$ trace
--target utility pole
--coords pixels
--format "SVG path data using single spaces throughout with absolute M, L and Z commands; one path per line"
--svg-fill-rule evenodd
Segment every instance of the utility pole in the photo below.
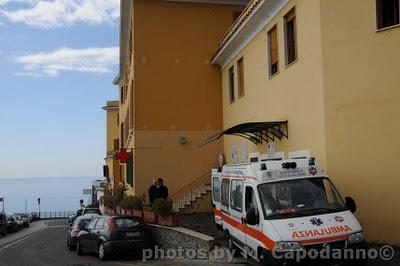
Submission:
M 40 212 L 40 201 L 41 201 L 39 197 L 37 200 L 38 204 L 39 214 L 39 221 L 41 217 Z

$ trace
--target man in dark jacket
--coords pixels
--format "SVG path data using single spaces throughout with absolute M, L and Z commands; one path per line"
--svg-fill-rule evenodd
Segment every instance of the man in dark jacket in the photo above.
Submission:
M 164 185 L 163 180 L 162 178 L 158 178 L 158 193 L 157 198 L 168 199 L 169 194 L 168 193 L 168 188 Z
M 154 178 L 151 186 L 150 186 L 148 190 L 149 198 L 150 205 L 154 205 L 153 204 L 155 201 L 157 197 L 158 193 L 157 180 L 155 179 Z

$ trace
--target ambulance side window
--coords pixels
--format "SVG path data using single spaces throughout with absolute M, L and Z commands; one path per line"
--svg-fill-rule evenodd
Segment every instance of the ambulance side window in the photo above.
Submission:
M 224 179 L 222 180 L 221 189 L 221 204 L 226 207 L 228 208 L 229 206 L 229 184 L 230 180 L 228 179 Z
M 220 202 L 221 198 L 221 193 L 220 188 L 221 190 L 221 186 L 220 182 L 219 177 L 213 177 L 213 198 L 215 202 Z
M 246 213 L 250 208 L 254 208 L 256 211 L 257 213 L 258 209 L 255 196 L 254 189 L 251 187 L 246 187 L 245 194 L 245 207 Z
M 240 212 L 242 211 L 243 201 L 242 202 L 243 194 L 243 181 L 241 180 L 232 180 L 231 185 L 231 205 L 230 203 L 231 208 L 235 210 Z

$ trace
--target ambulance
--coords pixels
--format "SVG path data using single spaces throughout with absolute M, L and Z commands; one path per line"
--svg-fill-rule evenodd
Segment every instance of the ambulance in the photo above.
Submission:
M 327 249 L 365 249 L 365 241 L 362 228 L 353 214 L 356 210 L 355 201 L 350 197 L 342 198 L 330 179 L 318 165 L 315 159 L 310 157 L 308 151 L 289 152 L 289 159 L 284 159 L 284 154 L 276 155 L 272 158 L 266 154 L 262 155 L 257 153 L 249 154 L 249 162 L 242 164 L 226 165 L 221 168 L 212 170 L 212 198 L 215 211 L 214 215 L 216 226 L 225 232 L 228 239 L 229 249 L 239 251 L 267 265 L 274 264 L 288 257 L 282 255 L 289 252 L 308 251 L 312 249 L 319 251 Z

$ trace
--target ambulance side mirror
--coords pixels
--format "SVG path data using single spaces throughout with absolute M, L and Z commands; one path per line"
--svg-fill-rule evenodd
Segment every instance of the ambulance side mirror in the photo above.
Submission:
M 353 198 L 351 197 L 346 197 L 345 200 L 346 205 L 349 210 L 353 213 L 356 212 L 357 209 L 356 204 Z
M 255 208 L 251 208 L 247 211 L 246 216 L 246 224 L 253 225 L 257 225 L 259 222 L 259 218 L 257 214 L 256 215 L 256 211 Z

